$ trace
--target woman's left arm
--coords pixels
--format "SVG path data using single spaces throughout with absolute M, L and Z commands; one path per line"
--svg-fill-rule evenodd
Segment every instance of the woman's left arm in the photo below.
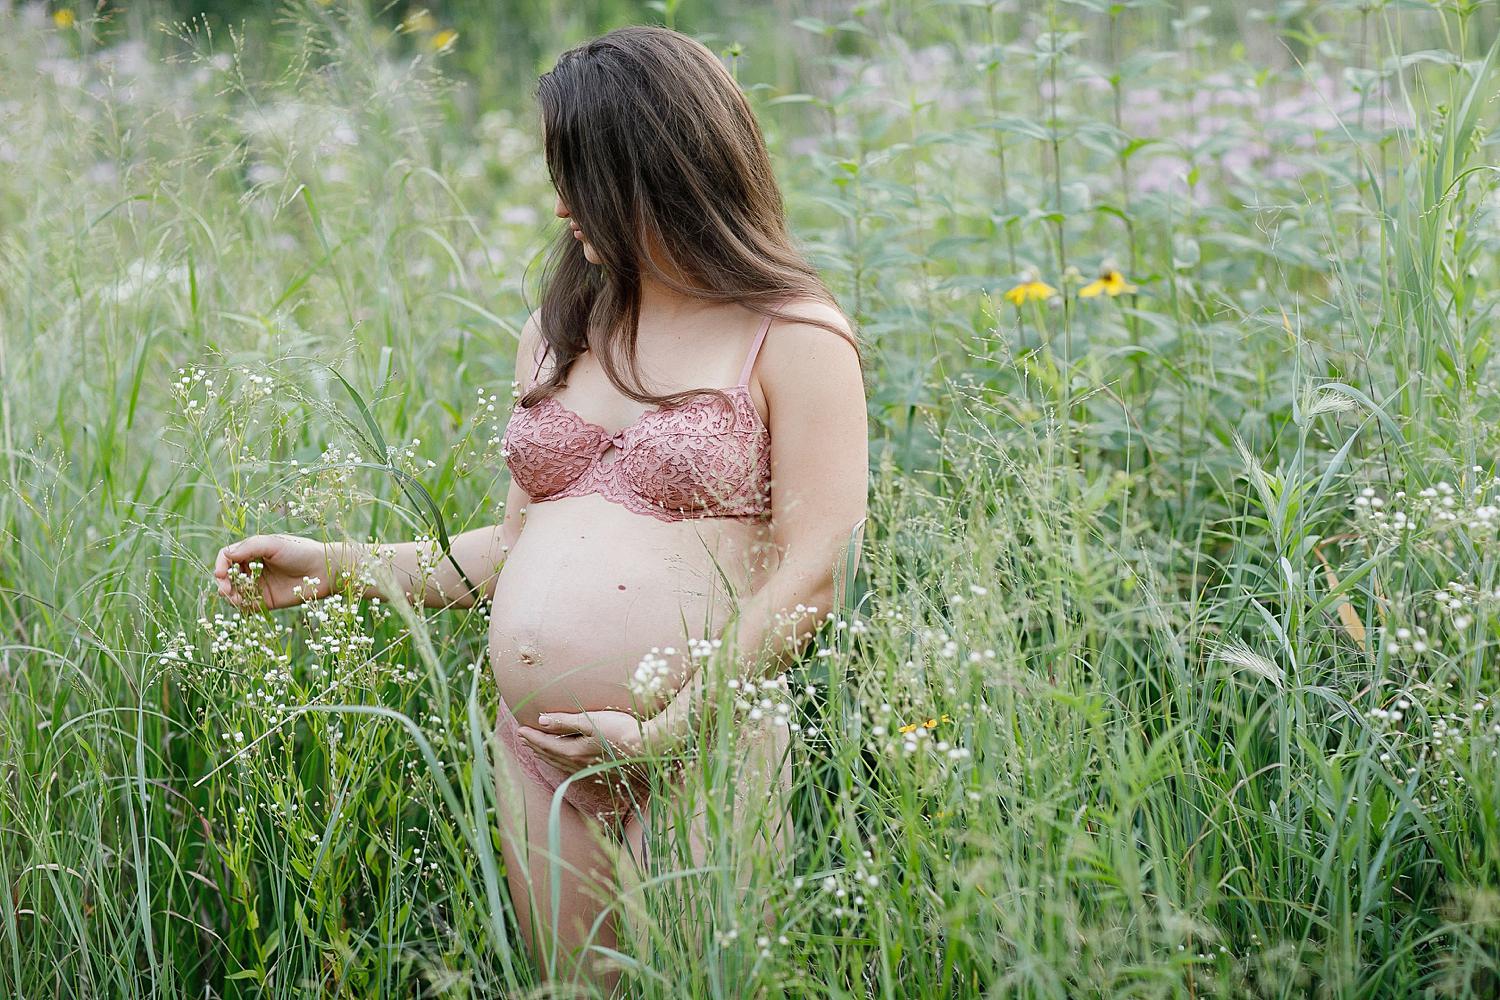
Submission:
M 861 369 L 852 343 L 823 328 L 805 323 L 779 324 L 766 339 L 756 369 L 767 404 L 772 445 L 772 536 L 783 557 L 759 590 L 742 601 L 723 638 L 730 670 L 741 680 L 774 675 L 801 650 L 819 622 L 830 611 L 850 544 L 859 547 L 867 508 L 869 466 L 867 409 Z M 664 709 L 649 719 L 643 733 L 646 751 L 664 751 L 679 746 L 713 699 L 704 697 L 705 673 L 698 669 Z M 848 331 L 841 314 L 827 307 L 818 311 Z

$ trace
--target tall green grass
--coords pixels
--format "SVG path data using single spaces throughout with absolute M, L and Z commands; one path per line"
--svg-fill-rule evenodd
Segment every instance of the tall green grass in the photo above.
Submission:
M 726 53 L 768 129 L 796 231 L 871 344 L 872 507 L 859 571 L 784 690 L 720 690 L 726 708 L 780 715 L 796 728 L 796 851 L 770 855 L 759 820 L 729 808 L 737 731 L 703 734 L 713 847 L 703 868 L 661 838 L 643 884 L 622 902 L 634 929 L 617 955 L 630 996 L 1490 997 L 1500 988 L 1496 410 L 1492 350 L 1500 240 L 1495 3 L 1174 8 L 1128 3 L 857 5 L 784 17 L 774 37 L 758 8 L 727 25 L 675 3 L 666 14 Z M 516 933 L 499 850 L 483 615 L 334 600 L 270 618 L 237 616 L 213 595 L 207 567 L 219 543 L 254 529 L 393 538 L 459 532 L 494 520 L 505 482 L 496 442 L 551 200 L 530 108 L 487 75 L 461 76 L 487 29 L 452 18 L 390 36 L 356 5 L 285 5 L 273 39 L 163 21 L 136 7 L 101 46 L 91 14 L 64 28 L 37 6 L 0 9 L 0 874 L 0 993 L 19 996 L 515 996 L 546 992 Z M 1078 294 L 1111 267 L 1136 291 Z M 1033 279 L 1060 294 L 1015 303 L 1004 293 Z

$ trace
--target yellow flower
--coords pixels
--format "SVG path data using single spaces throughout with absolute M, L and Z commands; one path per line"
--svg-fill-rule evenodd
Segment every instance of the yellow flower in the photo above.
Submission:
M 429 42 L 430 48 L 436 52 L 442 52 L 451 47 L 458 37 L 458 33 L 452 29 L 445 29 L 432 36 Z
M 935 718 L 930 718 L 923 723 L 923 725 L 926 729 L 934 729 L 938 724 L 938 720 Z
M 904 734 L 914 731 L 917 727 L 917 723 L 912 723 L 899 727 L 899 732 Z
M 75 23 L 75 16 L 72 10 L 67 8 L 61 8 L 52 13 L 53 21 L 57 28 L 62 29 L 72 28 Z
M 1057 293 L 1055 288 L 1044 282 L 1038 280 L 1026 281 L 1014 287 L 1005 293 L 1005 297 L 1018 306 L 1029 300 L 1038 299 L 1045 299 Z
M 1133 292 L 1137 290 L 1136 286 L 1127 282 L 1118 270 L 1111 269 L 1105 271 L 1100 277 L 1081 288 L 1078 293 L 1080 297 L 1093 297 L 1103 292 L 1113 297 L 1125 292 Z

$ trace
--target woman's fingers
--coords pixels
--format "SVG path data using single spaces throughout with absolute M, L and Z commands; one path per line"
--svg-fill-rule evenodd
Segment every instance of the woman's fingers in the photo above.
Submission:
M 217 554 L 213 572 L 220 595 L 237 604 L 237 595 L 231 579 L 231 569 L 236 565 L 233 558 L 234 545 L 222 547 Z
M 518 734 L 542 756 L 559 767 L 572 770 L 593 762 L 598 756 L 597 741 L 587 737 L 573 736 L 558 736 L 529 727 L 518 728 Z
M 230 557 L 237 562 L 263 561 L 276 558 L 280 553 L 285 543 L 283 536 L 257 534 L 243 539 L 228 546 Z
M 564 745 L 568 742 L 566 738 L 554 735 L 529 726 L 523 726 L 518 729 L 518 733 L 536 748 L 551 753 L 561 751 Z
M 253 535 L 227 546 L 229 558 L 237 563 L 246 563 L 258 560 L 262 561 L 274 557 L 279 547 L 275 536 Z
M 550 713 L 539 715 L 537 728 L 546 732 L 560 735 L 573 734 L 591 734 L 595 731 L 588 723 L 585 716 L 574 713 Z
M 231 578 L 231 570 L 237 570 L 240 574 L 249 575 L 250 569 L 249 564 L 258 561 L 263 563 L 275 557 L 280 547 L 277 537 L 259 534 L 246 537 L 221 548 L 216 556 L 213 574 L 217 581 L 219 593 L 238 607 L 242 602 Z
M 562 771 L 570 773 L 577 770 L 582 764 L 570 758 L 552 754 L 538 749 L 537 754 L 539 758 Z

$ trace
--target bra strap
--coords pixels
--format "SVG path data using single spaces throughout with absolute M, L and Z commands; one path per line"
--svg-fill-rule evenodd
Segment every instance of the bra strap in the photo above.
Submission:
M 755 336 L 744 364 L 737 384 L 742 386 L 748 384 L 749 378 L 755 362 L 772 320 L 772 316 L 767 316 L 763 319 Z

